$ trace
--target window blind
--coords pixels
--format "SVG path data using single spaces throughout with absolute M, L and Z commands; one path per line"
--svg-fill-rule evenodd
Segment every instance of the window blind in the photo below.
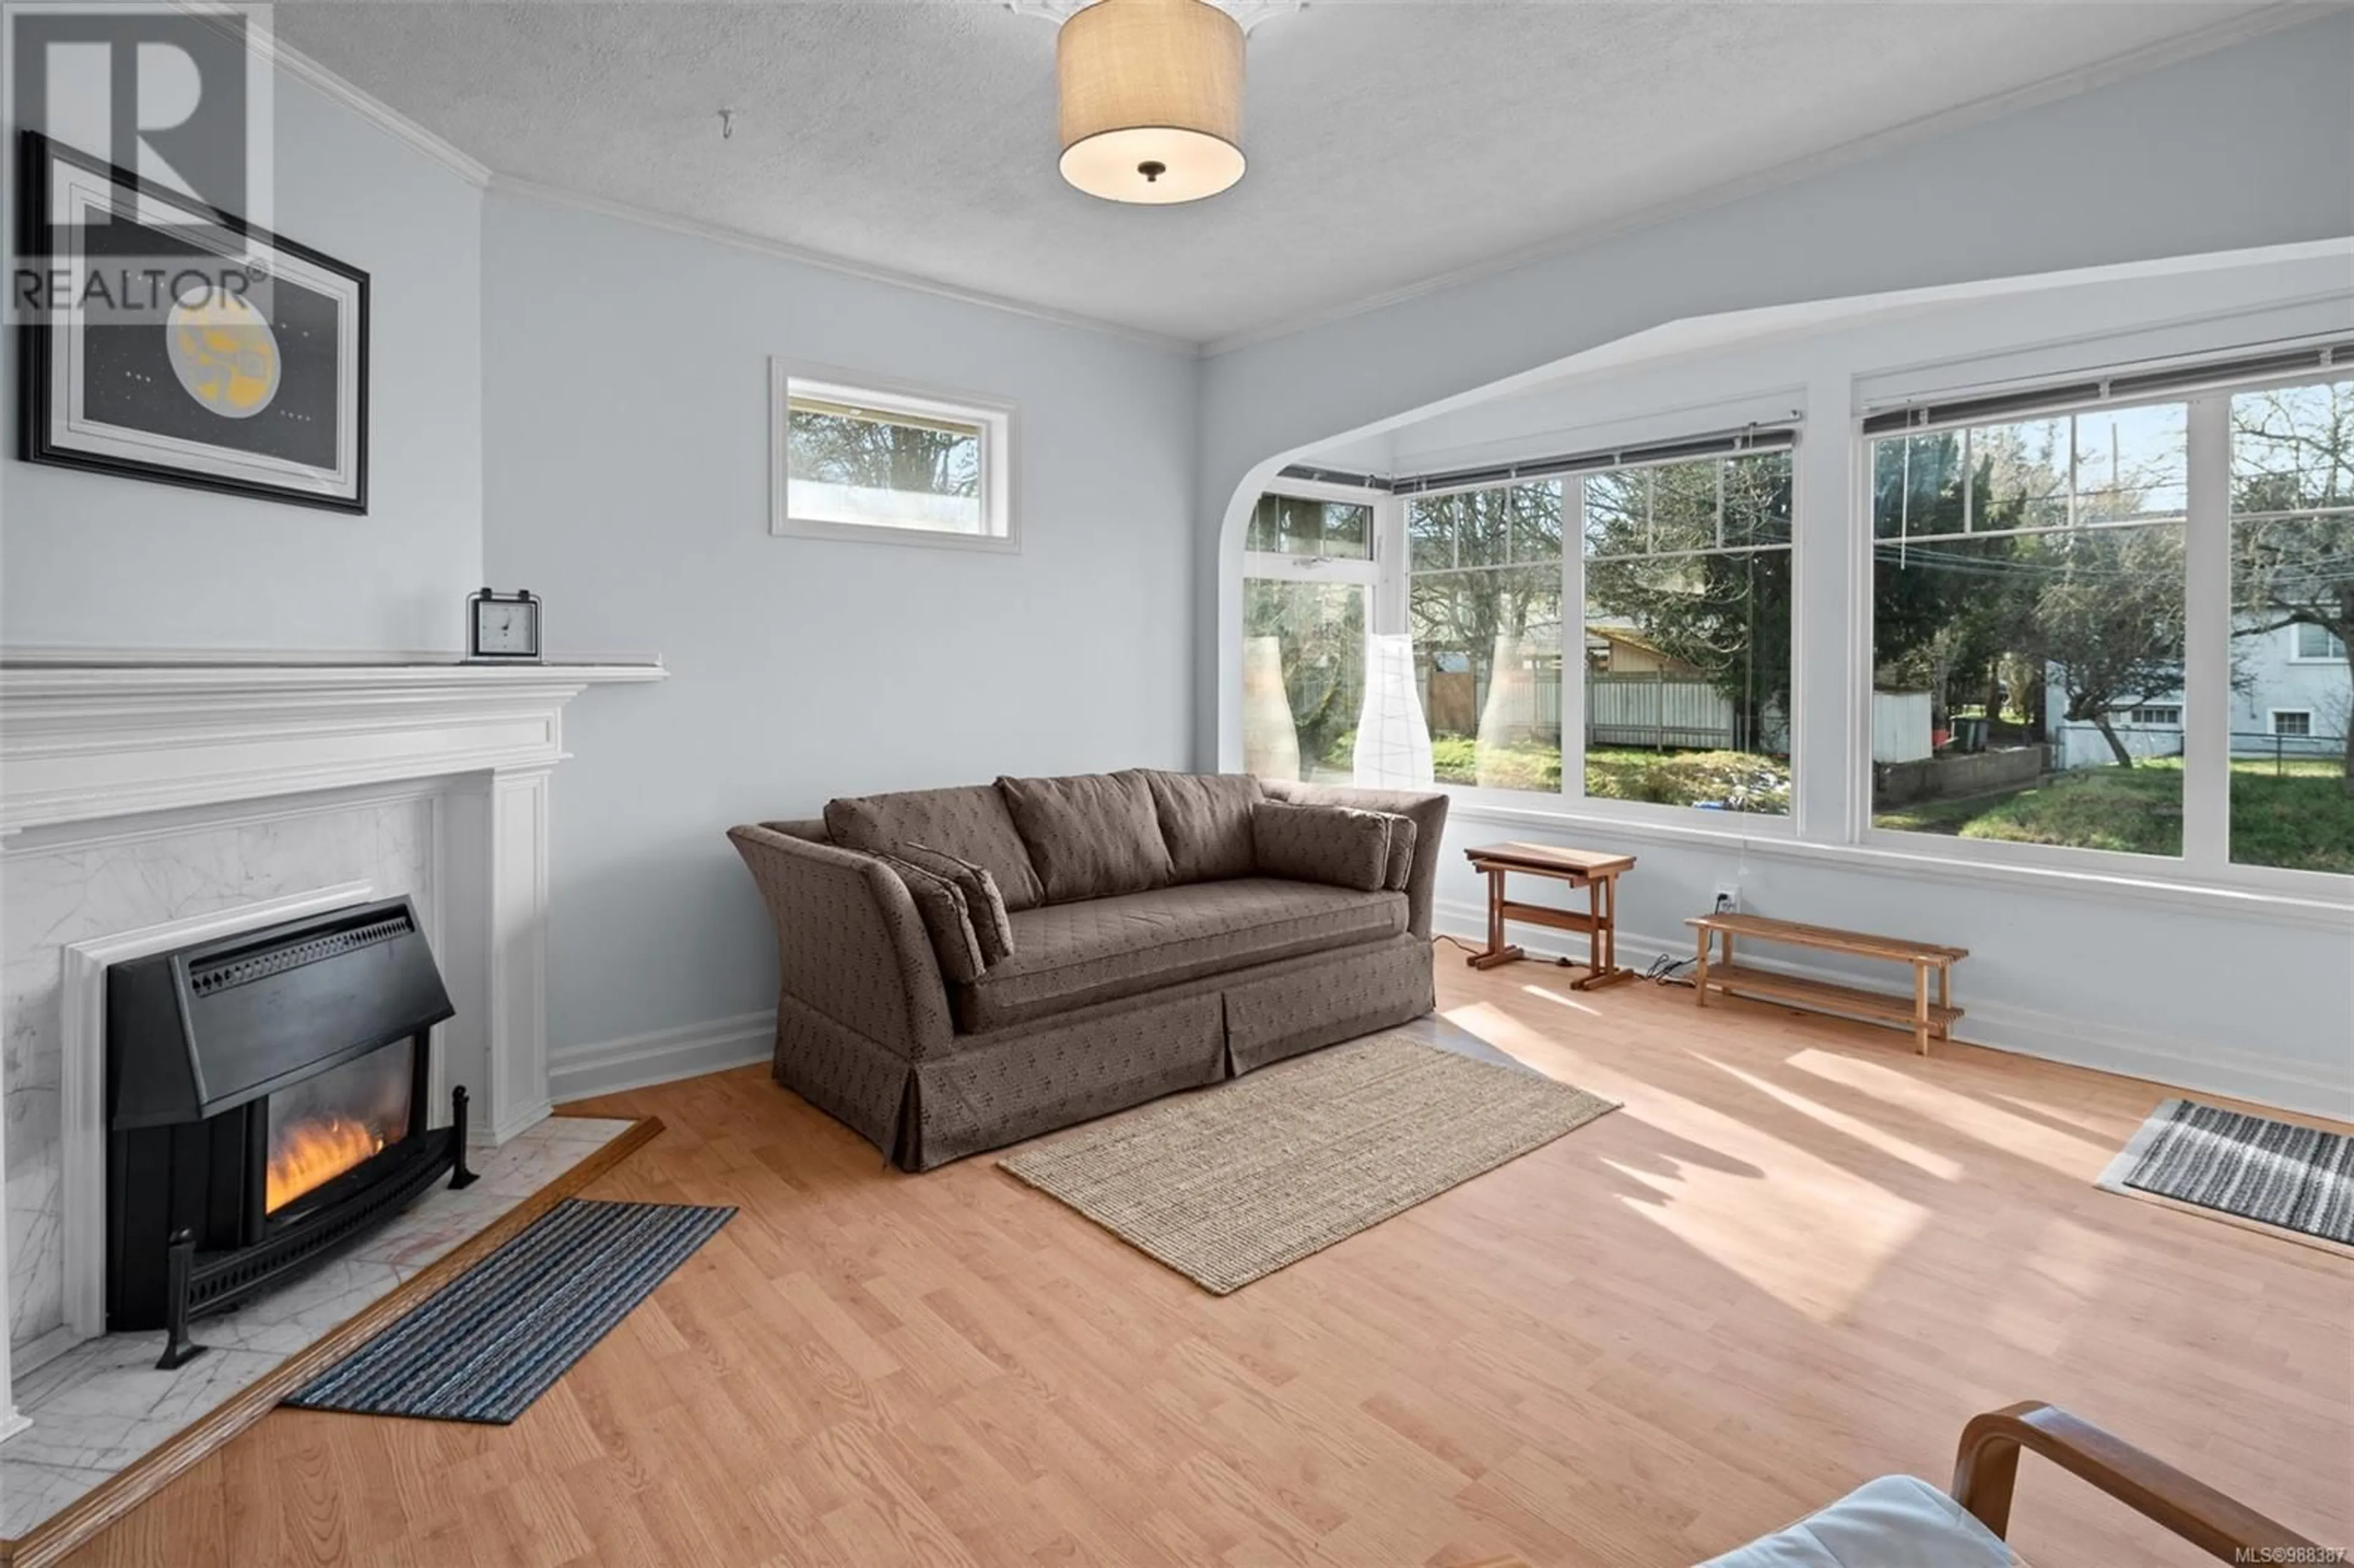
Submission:
M 2099 406 L 2156 401 L 2243 383 L 2274 380 L 2303 375 L 2354 374 L 2354 340 L 2179 365 L 2158 369 L 2117 373 L 1967 397 L 1917 400 L 1868 413 L 1861 427 L 1867 436 L 1988 423 Z

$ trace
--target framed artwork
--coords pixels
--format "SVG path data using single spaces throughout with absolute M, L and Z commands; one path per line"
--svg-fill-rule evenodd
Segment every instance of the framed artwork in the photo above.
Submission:
M 365 272 L 38 133 L 26 131 L 21 139 L 19 256 L 48 271 L 51 309 L 24 314 L 20 395 L 21 455 L 27 461 L 361 514 L 366 512 L 368 278 Z

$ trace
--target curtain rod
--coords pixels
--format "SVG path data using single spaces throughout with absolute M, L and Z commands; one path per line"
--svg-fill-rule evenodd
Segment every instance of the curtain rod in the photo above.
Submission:
M 2340 341 L 2317 346 L 2189 363 L 2157 370 L 2084 377 L 2004 392 L 1942 400 L 1933 398 L 1911 401 L 1866 415 L 1861 428 L 1866 436 L 1958 426 L 2084 407 L 2163 399 L 2168 394 L 2181 394 L 2314 371 L 2354 370 L 2354 342 Z

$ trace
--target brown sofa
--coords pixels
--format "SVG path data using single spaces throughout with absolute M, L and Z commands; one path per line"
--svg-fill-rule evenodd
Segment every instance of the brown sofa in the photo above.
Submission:
M 1432 1010 L 1432 889 L 1447 810 L 1446 796 L 1132 770 L 832 800 L 823 821 L 778 821 L 730 830 L 777 926 L 780 975 L 774 1071 L 777 1080 L 871 1140 L 902 1169 L 919 1171 L 1417 1017 Z

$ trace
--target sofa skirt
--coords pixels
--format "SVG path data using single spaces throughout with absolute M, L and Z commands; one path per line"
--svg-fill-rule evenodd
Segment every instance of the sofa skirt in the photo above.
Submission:
M 779 1082 L 873 1142 L 901 1170 L 918 1171 L 1225 1078 L 1423 1015 L 1435 1006 L 1430 945 L 1410 935 L 1239 970 L 990 1033 L 957 1036 L 951 1050 L 912 1064 L 790 997 L 780 997 L 774 1074 Z

